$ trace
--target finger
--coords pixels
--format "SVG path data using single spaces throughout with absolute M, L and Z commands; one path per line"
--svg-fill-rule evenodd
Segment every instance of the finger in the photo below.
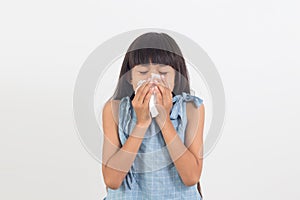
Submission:
M 161 94 L 162 98 L 163 101 L 165 97 L 165 87 L 160 83 L 156 83 L 156 85 Z
M 142 85 L 140 85 L 136 92 L 136 98 L 137 102 L 140 102 L 141 95 L 143 90 L 147 85 L 149 82 L 148 80 L 144 82 L 143 81 Z
M 133 98 L 137 101 L 138 101 L 140 94 L 140 92 L 147 82 L 145 80 L 141 85 L 137 85 L 137 88 L 135 92 L 135 98 Z
M 145 97 L 149 90 L 152 85 L 152 83 L 148 82 L 143 88 L 140 95 L 138 100 L 139 104 L 143 104 L 144 100 Z
M 168 89 L 168 87 L 165 82 L 167 81 L 164 82 L 163 79 L 155 79 L 154 82 L 158 85 L 163 86 L 160 88 L 164 89 L 164 90 L 167 89 Z M 162 90 L 162 91 L 163 92 L 165 91 Z
M 162 77 L 162 80 L 165 85 L 167 89 L 166 88 L 166 93 L 168 97 L 168 99 L 172 99 L 172 92 L 169 84 L 164 75 L 160 76 Z
M 154 91 L 154 92 L 156 95 L 156 100 L 158 104 L 162 105 L 162 95 L 160 91 L 157 86 L 153 87 L 155 88 Z
M 167 88 L 161 84 L 157 84 L 158 87 L 161 92 L 162 98 L 162 103 L 164 104 L 168 104 L 171 100 L 172 102 L 172 94 L 169 88 Z
M 154 92 L 154 87 L 151 87 L 146 95 L 144 99 L 143 104 L 145 104 L 149 106 L 149 101 L 150 101 L 151 96 Z M 149 109 L 149 108 L 148 106 L 148 111 Z
M 160 76 L 162 77 L 162 81 L 166 87 L 170 89 L 170 86 L 164 75 Z
M 165 86 L 165 84 L 162 79 L 157 79 L 157 77 L 154 81 L 154 82 L 162 85 Z

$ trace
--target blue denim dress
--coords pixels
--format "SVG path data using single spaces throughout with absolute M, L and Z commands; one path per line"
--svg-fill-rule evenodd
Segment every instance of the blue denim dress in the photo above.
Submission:
M 203 200 L 197 189 L 197 184 L 190 186 L 184 185 L 169 154 L 162 134 L 154 118 L 153 119 L 146 132 L 144 138 L 134 161 L 129 171 L 125 177 L 120 187 L 116 190 L 107 188 L 107 195 L 103 200 L 169 200 L 181 200 L 185 199 L 194 200 Z M 174 95 L 172 96 L 173 105 L 170 116 L 171 121 L 182 142 L 184 143 L 185 133 L 185 129 L 187 124 L 186 109 L 186 101 L 192 101 L 197 108 L 202 104 L 203 100 L 200 98 L 184 92 L 182 94 Z M 123 146 L 133 129 L 136 123 L 136 114 L 132 106 L 130 97 L 126 96 L 120 100 L 119 109 L 119 121 L 118 132 L 120 141 Z

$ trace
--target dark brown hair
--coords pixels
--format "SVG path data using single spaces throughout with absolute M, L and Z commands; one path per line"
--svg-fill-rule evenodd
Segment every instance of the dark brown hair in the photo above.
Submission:
M 175 82 L 173 92 L 172 90 L 173 96 L 183 92 L 190 93 L 190 88 L 189 77 L 185 61 L 183 57 L 180 49 L 175 40 L 165 33 L 149 32 L 139 36 L 132 42 L 127 51 L 124 58 L 119 76 L 119 78 L 116 89 L 113 95 L 113 99 L 120 99 L 128 95 L 132 100 L 134 96 L 134 91 L 132 86 L 130 82 L 131 78 L 131 71 L 134 66 L 141 64 L 147 64 L 152 63 L 168 65 L 172 67 L 175 71 Z

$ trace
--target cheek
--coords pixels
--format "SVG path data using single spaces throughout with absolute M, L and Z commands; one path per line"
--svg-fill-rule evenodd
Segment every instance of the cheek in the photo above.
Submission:
M 175 76 L 173 76 L 169 77 L 171 76 L 165 78 L 167 78 L 167 81 L 171 90 L 173 90 L 174 86 L 175 78 Z
M 132 84 L 133 89 L 136 90 L 138 82 L 141 80 L 144 80 L 144 78 L 138 77 L 133 77 L 132 80 L 131 84 Z
M 132 83 L 133 89 L 136 90 L 139 79 L 134 79 Z
M 136 89 L 137 83 L 139 78 L 135 72 L 132 72 L 131 77 L 131 83 L 134 90 Z

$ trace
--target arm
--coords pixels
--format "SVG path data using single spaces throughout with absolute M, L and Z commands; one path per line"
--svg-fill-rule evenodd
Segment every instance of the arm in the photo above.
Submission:
M 140 125 L 135 126 L 132 132 L 129 137 L 125 143 L 121 148 L 121 146 L 118 135 L 118 126 L 114 120 L 113 116 L 112 107 L 112 102 L 108 101 L 105 105 L 103 111 L 102 117 L 103 121 L 104 141 L 103 145 L 102 166 L 102 171 L 104 179 L 106 186 L 110 188 L 115 189 L 119 188 L 126 175 L 130 169 L 135 158 L 142 141 L 147 128 L 138 126 Z M 113 112 L 117 113 L 116 111 Z
M 171 157 L 181 178 L 185 185 L 190 186 L 195 185 L 199 180 L 201 175 L 203 162 L 203 136 L 204 118 L 205 112 L 203 103 L 197 110 L 193 104 L 187 103 L 187 115 L 188 123 L 186 129 L 185 144 L 183 144 L 181 140 L 177 134 L 175 129 L 170 119 L 171 118 L 167 118 L 165 124 L 162 128 L 162 133 Z M 185 147 L 188 146 L 188 148 Z

